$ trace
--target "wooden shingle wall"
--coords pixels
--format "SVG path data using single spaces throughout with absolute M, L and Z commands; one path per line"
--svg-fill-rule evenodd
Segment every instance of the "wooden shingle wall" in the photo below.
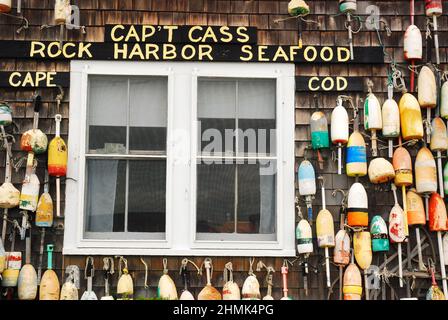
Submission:
M 83 35 L 78 31 L 67 32 L 67 40 L 78 41 L 82 40 L 103 42 L 104 36 L 104 24 L 216 25 L 243 26 L 253 26 L 258 28 L 259 44 L 274 45 L 292 45 L 297 43 L 297 27 L 295 19 L 277 23 L 276 19 L 287 17 L 287 1 L 184 0 L 72 0 L 72 4 L 78 5 L 81 10 L 81 24 L 87 26 L 87 34 Z M 347 45 L 347 32 L 344 26 L 345 17 L 338 15 L 337 0 L 323 1 L 307 1 L 312 13 L 307 19 L 318 21 L 319 25 L 311 24 L 304 27 L 303 40 L 304 45 Z M 391 29 L 391 36 L 387 36 L 385 31 L 380 32 L 388 55 L 386 62 L 394 61 L 403 63 L 403 40 L 404 32 L 410 23 L 409 1 L 358 1 L 358 13 L 365 17 L 366 8 L 374 3 L 379 7 L 381 17 Z M 42 24 L 52 24 L 53 0 L 23 0 L 23 13 L 30 23 L 29 29 L 16 34 L 16 20 L 0 15 L 0 40 L 56 40 L 56 29 L 39 30 Z M 361 76 L 374 82 L 373 89 L 382 103 L 385 99 L 387 88 L 387 65 L 327 64 L 296 65 L 297 75 Z M 31 101 L 33 90 L 17 89 L 0 89 L 0 99 L 11 101 L 16 126 L 14 130 L 16 140 L 13 150 L 16 160 L 26 155 L 19 148 L 20 134 L 31 128 L 33 113 Z M 327 206 L 334 216 L 336 226 L 338 226 L 340 195 L 332 198 L 332 191 L 339 188 L 347 190 L 354 181 L 344 175 L 338 176 L 336 170 L 337 163 L 332 160 L 332 151 L 324 151 L 325 169 L 316 173 L 325 177 Z M 298 164 L 303 159 L 304 151 L 310 140 L 309 118 L 313 110 L 313 93 L 301 93 L 296 95 L 296 159 Z M 136 297 L 155 296 L 158 279 L 162 273 L 162 257 L 144 257 L 150 266 L 149 291 L 144 290 L 144 267 L 137 257 L 127 257 L 130 271 L 135 281 Z M 69 71 L 69 62 L 49 62 L 13 59 L 0 60 L 0 71 Z M 368 183 L 368 178 L 360 178 L 368 190 L 370 218 L 375 214 L 380 214 L 387 220 L 393 201 L 392 193 L 384 186 L 380 189 Z M 46 243 L 55 243 L 55 268 L 61 280 L 65 279 L 62 267 L 76 263 L 83 270 L 86 257 L 62 256 L 63 229 L 57 229 L 47 232 Z M 234 257 L 212 257 L 214 264 L 213 284 L 222 288 L 222 271 L 226 262 L 233 261 L 235 279 L 241 286 L 249 269 L 249 259 Z M 40 114 L 39 128 L 51 139 L 55 132 L 54 120 L 57 90 L 44 88 L 41 92 L 44 104 Z M 312 257 L 311 264 L 319 267 L 319 277 L 312 273 L 309 280 L 310 294 L 308 298 L 327 299 L 327 292 L 324 285 L 323 253 L 320 249 L 318 255 Z M 290 268 L 289 281 L 290 294 L 295 298 L 304 298 L 301 268 L 297 264 Z M 353 37 L 355 46 L 375 46 L 379 44 L 376 32 L 364 28 Z M 446 34 L 448 27 L 448 19 L 445 14 L 439 20 L 442 70 L 447 60 L 448 38 Z M 275 287 L 273 294 L 276 299 L 281 297 L 281 279 L 280 268 L 283 262 L 282 258 L 257 258 L 274 267 L 276 271 L 274 278 Z M 320 93 L 318 97 L 320 106 L 325 110 L 329 121 L 338 93 Z M 63 117 L 61 132 L 64 139 L 68 139 L 68 110 L 69 88 L 65 88 L 65 96 L 60 112 Z M 94 289 L 99 296 L 103 295 L 102 260 L 98 255 L 95 259 L 96 276 L 94 280 Z M 182 257 L 168 258 L 168 268 L 179 289 L 183 286 L 178 272 Z M 422 1 L 416 1 L 416 11 L 415 24 L 424 31 L 426 24 Z M 40 234 L 37 229 L 33 229 L 32 245 L 33 255 L 32 261 L 37 268 Z M 205 283 L 205 278 L 196 277 L 192 269 L 191 283 L 193 294 L 197 295 Z M 46 161 L 46 155 L 38 156 L 39 164 L 37 172 L 42 182 Z M 19 189 L 25 170 L 24 165 L 13 176 L 13 181 Z M 3 181 L 4 152 L 0 152 L 0 181 Z M 321 196 L 319 191 L 315 201 L 314 212 L 318 212 Z M 308 151 L 308 155 L 317 169 L 316 153 Z M 416 285 L 426 288 L 430 285 L 429 280 L 420 280 Z M 365 93 L 359 94 L 343 92 L 355 98 L 365 98 Z M 265 294 L 264 274 L 257 273 Z M 24 241 L 16 241 L 16 249 L 24 250 Z M 338 269 L 332 266 L 332 280 L 338 276 Z M 191 259 L 200 265 L 204 261 L 202 257 Z M 397 279 L 391 279 L 392 285 L 398 291 Z M 382 261 L 382 257 L 374 256 L 373 264 Z M 11 217 L 19 218 L 19 211 L 12 211 Z M 111 288 L 115 288 L 117 281 L 116 274 Z M 49 191 L 54 195 L 54 180 Z M 332 298 L 338 297 L 336 285 Z M 415 155 L 417 147 L 410 147 L 411 152 Z M 387 158 L 387 150 L 381 150 L 381 154 Z M 87 282 L 82 279 L 82 293 Z M 6 250 L 10 249 L 10 242 L 6 241 Z M 406 77 L 410 73 L 403 68 Z M 415 240 L 412 235 L 411 240 L 415 246 Z M 414 293 L 420 296 L 424 291 Z M 362 102 L 358 104 L 362 112 Z M 403 288 L 399 294 L 405 295 Z

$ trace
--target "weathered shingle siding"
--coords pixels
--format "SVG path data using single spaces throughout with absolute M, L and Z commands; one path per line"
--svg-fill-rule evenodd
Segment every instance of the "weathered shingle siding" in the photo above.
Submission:
M 297 28 L 295 19 L 275 24 L 274 20 L 287 17 L 287 1 L 157 0 L 81 0 L 71 2 L 81 8 L 81 23 L 87 27 L 87 35 L 82 35 L 80 31 L 69 31 L 66 39 L 76 41 L 104 41 L 104 24 L 187 24 L 245 26 L 257 26 L 259 43 L 267 45 L 287 44 L 292 45 L 297 43 Z M 313 13 L 306 18 L 318 21 L 320 25 L 311 24 L 303 27 L 303 43 L 307 45 L 347 45 L 347 32 L 344 27 L 345 17 L 338 15 L 337 0 L 327 1 L 307 1 Z M 54 1 L 48 0 L 29 0 L 23 2 L 23 14 L 29 19 L 29 29 L 16 34 L 16 21 L 0 15 L 0 40 L 55 40 L 57 35 L 56 28 L 40 30 L 40 25 L 52 23 Z M 388 54 L 397 62 L 403 62 L 403 40 L 404 32 L 409 24 L 409 1 L 358 1 L 359 13 L 365 16 L 366 7 L 375 3 L 379 6 L 381 16 L 391 28 L 392 33 L 389 38 L 384 31 L 380 32 Z M 296 75 L 324 75 L 360 76 L 373 81 L 375 93 L 382 102 L 386 98 L 387 74 L 387 65 L 333 64 L 296 65 Z M 14 120 L 17 126 L 14 132 L 16 142 L 13 147 L 15 159 L 26 156 L 19 148 L 20 134 L 31 128 L 33 115 L 31 99 L 34 90 L 1 88 L 0 98 L 12 102 Z M 310 141 L 309 117 L 313 110 L 313 93 L 301 93 L 296 95 L 296 160 L 299 164 Z M 355 180 L 336 175 L 336 163 L 330 159 L 334 149 L 324 151 L 325 169 L 317 174 L 325 175 L 327 204 L 335 219 L 335 225 L 338 230 L 340 194 L 335 199 L 331 195 L 333 190 L 339 188 L 347 190 Z M 144 267 L 137 257 L 128 257 L 130 271 L 135 280 L 136 296 L 154 296 L 158 280 L 162 272 L 162 257 L 146 257 L 150 270 L 149 278 L 150 292 L 144 292 Z M 0 71 L 18 70 L 23 71 L 69 71 L 69 62 L 50 62 L 13 59 L 0 60 Z M 85 257 L 75 256 L 62 256 L 63 230 L 47 231 L 46 243 L 55 243 L 55 268 L 61 280 L 65 279 L 63 268 L 71 264 L 78 264 L 82 270 L 85 264 Z M 235 279 L 241 286 L 249 268 L 249 258 L 227 257 L 212 257 L 214 265 L 213 283 L 218 287 L 222 287 L 222 271 L 226 262 L 232 261 L 235 269 Z M 55 132 L 54 118 L 56 105 L 55 98 L 58 92 L 54 89 L 42 89 L 43 109 L 40 113 L 39 127 L 51 139 Z M 368 183 L 368 177 L 359 179 L 368 187 L 370 217 L 379 213 L 386 219 L 393 203 L 392 192 L 372 192 L 379 188 Z M 297 264 L 290 268 L 289 282 L 290 294 L 295 298 L 304 298 L 301 268 Z M 312 273 L 309 280 L 310 298 L 323 299 L 327 297 L 327 291 L 324 287 L 325 270 L 320 266 L 320 280 Z M 267 265 L 272 264 L 277 271 L 274 276 L 274 298 L 282 296 L 280 267 L 284 261 L 280 258 L 261 258 Z M 375 46 L 379 43 L 375 32 L 364 29 L 354 35 L 354 45 L 359 46 Z M 446 15 L 439 18 L 442 70 L 445 66 L 448 42 L 446 35 L 448 20 Z M 325 111 L 329 121 L 338 93 L 319 93 L 319 104 Z M 60 109 L 63 117 L 61 135 L 67 140 L 68 128 L 69 88 L 65 88 L 65 97 Z M 102 259 L 98 255 L 95 259 L 96 276 L 94 280 L 94 289 L 100 297 L 103 292 Z M 178 273 L 182 257 L 168 258 L 170 273 L 180 290 L 183 284 Z M 33 229 L 32 245 L 33 255 L 32 261 L 37 269 L 40 233 L 37 229 Z M 422 1 L 416 1 L 416 12 L 415 23 L 423 30 L 426 26 Z M 204 278 L 198 278 L 192 270 L 191 279 L 192 292 L 196 295 L 204 284 Z M 46 163 L 46 155 L 40 155 L 37 173 L 43 182 Z M 19 189 L 25 169 L 23 164 L 22 168 L 13 174 L 13 181 Z M 323 264 L 323 252 L 319 249 L 319 256 L 312 256 L 311 265 Z M 4 180 L 4 152 L 0 152 L 0 181 Z M 344 92 L 355 99 L 364 98 L 366 93 Z M 316 216 L 321 197 L 320 190 L 316 197 L 314 211 Z M 308 155 L 317 169 L 316 153 L 308 151 Z M 24 250 L 24 241 L 16 240 L 16 249 Z M 258 273 L 261 284 L 265 294 L 264 274 Z M 332 280 L 338 276 L 338 269 L 332 266 Z M 19 217 L 19 211 L 13 210 L 10 218 Z M 429 281 L 420 281 L 418 285 L 429 287 Z M 54 180 L 49 191 L 54 199 Z M 200 266 L 202 258 L 191 258 Z M 382 261 L 383 257 L 375 256 L 373 262 Z M 387 150 L 381 150 L 381 155 L 387 157 Z M 10 241 L 6 242 L 6 250 L 10 249 Z M 112 289 L 118 280 L 115 274 Z M 391 281 L 397 290 L 397 280 Z M 82 292 L 87 282 L 82 280 Z M 410 147 L 414 154 L 417 147 Z M 56 218 L 56 224 L 63 222 Z M 404 70 L 406 77 L 410 71 Z M 412 231 L 412 243 L 415 244 Z M 337 288 L 333 297 L 337 297 Z M 445 13 L 448 8 L 445 2 Z

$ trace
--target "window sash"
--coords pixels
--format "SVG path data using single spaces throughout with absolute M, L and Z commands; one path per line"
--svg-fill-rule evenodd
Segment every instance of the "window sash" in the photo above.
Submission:
M 294 64 L 263 64 L 263 69 L 257 63 L 224 63 L 216 62 L 208 64 L 192 62 L 159 62 L 99 61 L 71 61 L 71 78 L 70 121 L 68 146 L 69 154 L 68 176 L 73 177 L 66 183 L 66 226 L 63 253 L 72 255 L 89 254 L 167 255 L 172 256 L 186 255 L 195 256 L 213 255 L 218 256 L 295 256 L 294 231 L 294 107 Z M 196 76 L 225 77 L 243 77 L 248 75 L 252 78 L 276 78 L 286 82 L 281 85 L 277 84 L 277 111 L 287 105 L 286 111 L 280 119 L 277 115 L 277 122 L 281 124 L 282 134 L 276 137 L 283 143 L 278 145 L 277 162 L 279 179 L 278 184 L 278 196 L 281 195 L 282 209 L 277 208 L 277 221 L 278 225 L 276 241 L 257 241 L 232 239 L 228 241 L 198 240 L 195 233 L 195 219 L 193 182 L 195 154 L 193 146 L 196 142 L 196 127 L 191 118 L 195 113 Z M 86 153 L 86 141 L 75 138 L 86 135 L 87 77 L 92 74 L 103 75 L 133 75 L 168 76 L 168 94 L 167 169 L 166 240 L 88 239 L 83 236 L 83 224 L 84 216 L 83 207 L 85 163 L 89 157 L 106 157 L 110 155 Z M 179 135 L 178 129 L 185 130 L 183 139 L 177 139 Z M 178 154 L 179 149 L 186 149 L 186 153 Z M 120 158 L 124 155 L 111 155 Z M 287 158 L 283 157 L 286 150 Z

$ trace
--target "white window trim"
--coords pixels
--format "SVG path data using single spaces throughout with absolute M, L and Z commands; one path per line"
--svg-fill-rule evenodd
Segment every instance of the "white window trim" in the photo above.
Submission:
M 71 61 L 71 77 L 68 152 L 69 152 L 67 174 L 69 178 L 66 183 L 65 228 L 63 253 L 69 255 L 161 255 L 174 256 L 178 255 L 199 256 L 295 256 L 294 174 L 295 88 L 295 64 L 257 63 L 212 63 L 190 62 L 138 62 L 116 61 Z M 84 187 L 87 99 L 87 80 L 89 75 L 127 75 L 168 76 L 168 116 L 167 149 L 166 240 L 153 240 L 83 239 L 84 217 Z M 202 76 L 240 78 L 273 78 L 277 80 L 277 197 L 276 201 L 277 241 L 214 241 L 196 240 L 195 201 L 196 153 L 196 123 L 197 78 Z M 184 110 L 181 115 L 177 110 Z

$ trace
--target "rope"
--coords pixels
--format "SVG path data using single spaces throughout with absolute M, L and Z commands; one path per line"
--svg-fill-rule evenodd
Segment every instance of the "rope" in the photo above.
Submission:
M 196 269 L 198 271 L 198 275 L 202 275 L 202 266 L 201 264 L 201 268 L 197 266 L 194 262 L 186 258 L 184 258 L 181 263 L 181 266 L 179 274 L 181 274 L 183 269 L 187 269 L 187 267 L 188 263 L 192 264 Z
M 147 289 L 149 288 L 148 283 L 147 285 L 148 273 L 148 267 L 146 262 L 140 257 L 140 261 L 144 264 L 145 268 L 145 275 L 144 288 Z
M 167 258 L 163 258 L 162 262 L 163 264 L 163 274 L 166 275 L 168 274 L 168 270 L 169 271 L 167 266 L 168 264 Z
M 94 270 L 95 272 L 94 265 L 94 260 L 92 256 L 88 256 L 86 259 L 85 273 L 84 272 L 85 278 L 86 279 L 94 276 Z M 88 271 L 90 271 L 90 275 L 86 274 L 88 273 Z M 89 270 L 88 269 L 91 267 L 91 269 Z
M 233 282 L 233 267 L 232 262 L 228 262 L 227 264 L 226 262 L 223 273 L 223 277 L 224 283 L 231 282 Z
M 255 257 L 251 258 L 250 259 L 250 265 L 248 274 L 252 276 L 253 276 L 257 277 L 256 276 L 253 272 L 253 265 L 255 261 Z

